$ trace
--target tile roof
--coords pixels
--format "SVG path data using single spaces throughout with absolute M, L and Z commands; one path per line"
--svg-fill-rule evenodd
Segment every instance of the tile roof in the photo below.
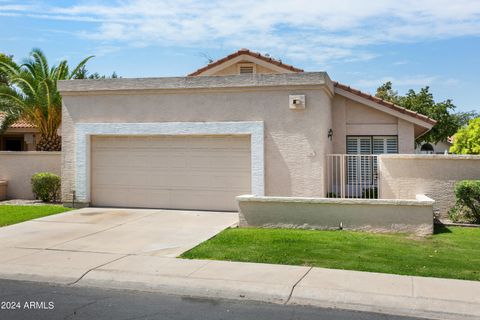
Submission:
M 261 54 L 256 52 L 253 52 L 247 49 L 242 48 L 236 52 L 216 61 L 210 63 L 206 66 L 199 69 L 194 72 L 189 74 L 188 76 L 197 76 L 205 71 L 217 66 L 241 55 L 248 55 L 253 57 L 275 65 L 282 68 L 295 72 L 303 72 L 304 70 L 295 67 L 284 63 L 279 60 L 274 59 Z
M 417 112 L 401 107 L 395 104 L 390 102 L 353 88 L 349 86 L 336 82 L 334 82 L 334 87 L 347 91 L 361 97 L 372 101 L 393 110 L 413 117 L 419 119 L 432 125 L 436 125 L 437 121 Z
M 12 124 L 9 128 L 36 128 L 36 126 L 32 124 L 25 120 L 21 119 Z M 1 112 L 0 113 L 0 123 L 3 122 L 5 115 L 5 113 Z

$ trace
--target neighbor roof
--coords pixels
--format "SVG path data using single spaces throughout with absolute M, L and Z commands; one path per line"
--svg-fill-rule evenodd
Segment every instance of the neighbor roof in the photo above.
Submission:
M 25 120 L 21 119 L 13 123 L 9 128 L 36 128 L 36 126 Z M 0 124 L 2 123 L 5 118 L 5 113 L 1 112 L 0 113 Z
M 239 56 L 244 55 L 248 55 L 252 57 L 256 58 L 293 72 L 301 72 L 305 71 L 288 64 L 286 64 L 281 61 L 261 54 L 256 52 L 253 52 L 247 49 L 243 48 L 236 52 L 216 61 L 210 63 L 206 66 L 199 69 L 194 72 L 189 74 L 188 76 L 195 76 L 200 74 L 208 70 L 224 63 Z
M 361 97 L 372 101 L 393 110 L 407 115 L 418 119 L 428 123 L 432 125 L 436 125 L 437 121 L 417 112 L 401 107 L 395 104 L 377 97 L 361 91 L 350 87 L 350 86 L 345 85 L 338 82 L 334 82 L 334 87 L 344 90 Z

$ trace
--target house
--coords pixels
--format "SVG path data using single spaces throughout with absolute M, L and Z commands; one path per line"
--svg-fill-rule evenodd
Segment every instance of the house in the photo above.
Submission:
M 63 97 L 62 126 L 62 198 L 66 203 L 74 200 L 85 205 L 122 207 L 147 207 L 210 210 L 237 210 L 235 197 L 244 194 L 280 196 L 325 197 L 328 192 L 328 154 L 348 154 L 415 153 L 415 138 L 431 129 L 435 121 L 425 116 L 418 114 L 331 80 L 326 72 L 307 72 L 270 57 L 243 49 L 202 68 L 185 77 L 84 80 L 59 81 L 59 89 Z
M 415 153 L 420 154 L 449 154 L 450 147 L 452 146 L 453 142 L 453 137 L 449 137 L 446 141 L 440 141 L 437 143 L 433 143 L 423 142 L 418 145 L 415 150 Z
M 37 139 L 40 137 L 38 129 L 27 121 L 23 120 L 19 120 L 14 123 L 2 134 L 0 134 L 0 151 L 34 151 L 36 147 Z M 0 113 L 0 123 L 2 123 L 4 119 L 4 113 Z

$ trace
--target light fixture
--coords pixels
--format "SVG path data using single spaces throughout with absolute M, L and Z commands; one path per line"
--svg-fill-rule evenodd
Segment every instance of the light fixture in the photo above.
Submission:
M 333 138 L 333 130 L 330 128 L 328 131 L 328 138 L 331 142 Z

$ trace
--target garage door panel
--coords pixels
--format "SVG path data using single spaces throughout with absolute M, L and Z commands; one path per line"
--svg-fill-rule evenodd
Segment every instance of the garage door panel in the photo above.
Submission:
M 250 161 L 250 144 L 249 137 L 243 136 L 185 136 L 123 137 L 92 137 L 92 204 L 103 206 L 118 206 L 218 210 L 237 210 L 235 197 L 241 194 L 250 193 L 251 166 Z

